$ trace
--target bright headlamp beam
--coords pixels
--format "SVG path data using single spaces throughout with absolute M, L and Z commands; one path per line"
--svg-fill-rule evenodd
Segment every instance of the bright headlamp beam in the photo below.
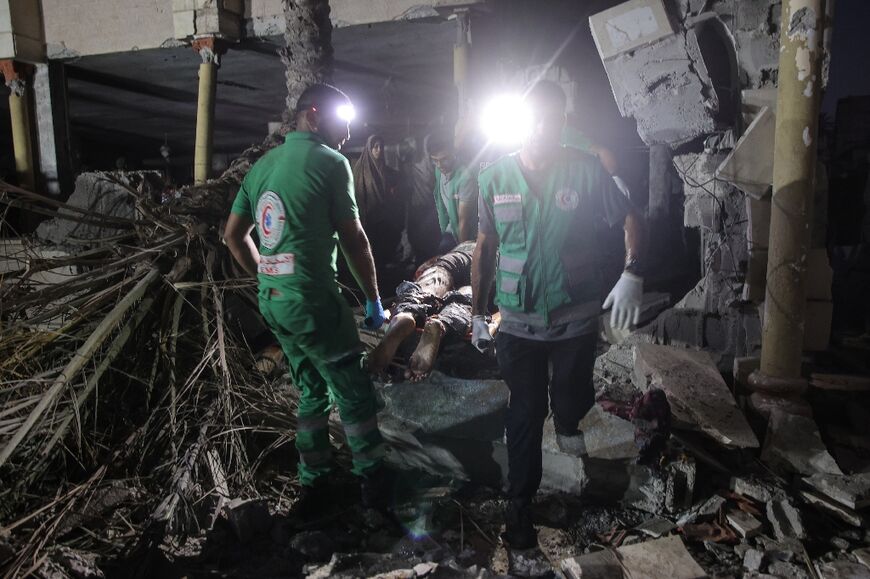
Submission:
M 337 117 L 342 120 L 346 122 L 350 122 L 355 119 L 356 115 L 355 109 L 353 105 L 349 104 L 342 104 L 337 107 L 336 112 Z
M 517 95 L 502 95 L 491 100 L 484 109 L 481 120 L 481 127 L 488 140 L 495 143 L 509 145 L 520 144 L 530 134 L 532 122 L 530 110 L 525 104 L 521 96 Z

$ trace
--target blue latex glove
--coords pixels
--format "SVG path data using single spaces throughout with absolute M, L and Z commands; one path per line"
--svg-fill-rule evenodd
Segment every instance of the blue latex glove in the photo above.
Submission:
M 365 316 L 364 323 L 365 327 L 371 330 L 375 330 L 381 327 L 385 321 L 385 313 L 380 298 L 375 299 L 377 300 L 367 300 L 365 308 L 366 318 Z

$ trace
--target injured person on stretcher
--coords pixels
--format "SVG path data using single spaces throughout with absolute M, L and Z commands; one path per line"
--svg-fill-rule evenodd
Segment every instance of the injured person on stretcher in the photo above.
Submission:
M 413 382 L 418 382 L 426 378 L 433 369 L 442 342 L 445 338 L 464 340 L 470 335 L 472 321 L 470 275 L 471 263 L 475 242 L 469 241 L 457 245 L 452 251 L 428 261 L 417 269 L 414 282 L 404 281 L 397 287 L 395 303 L 389 308 L 390 316 L 385 336 L 368 358 L 369 371 L 380 376 L 392 364 L 401 345 L 415 334 L 417 329 L 423 330 L 419 342 L 411 355 L 405 373 L 405 378 Z M 498 323 L 498 313 L 490 326 L 491 333 L 496 334 Z

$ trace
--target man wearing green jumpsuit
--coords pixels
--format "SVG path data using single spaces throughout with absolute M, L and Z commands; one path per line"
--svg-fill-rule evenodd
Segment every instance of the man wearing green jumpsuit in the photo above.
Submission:
M 508 507 L 506 511 L 504 540 L 514 549 L 526 549 L 537 544 L 529 507 L 542 479 L 541 434 L 550 405 L 557 435 L 576 436 L 579 422 L 595 402 L 592 376 L 599 314 L 601 306 L 606 230 L 619 223 L 625 225 L 626 269 L 603 304 L 605 308 L 613 306 L 612 325 L 622 328 L 637 322 L 642 295 L 642 279 L 637 273 L 641 221 L 632 205 L 596 157 L 560 143 L 565 118 L 566 98 L 559 85 L 542 80 L 531 89 L 525 101 L 533 120 L 532 128 L 519 153 L 504 156 L 480 172 L 479 234 L 472 264 L 473 315 L 472 342 L 482 352 L 493 344 L 485 318 L 492 282 L 496 282 L 495 300 L 502 317 L 495 343 L 499 368 L 511 394 L 505 419 L 508 454 Z
M 377 405 L 372 385 L 361 365 L 362 348 L 351 310 L 340 294 L 336 281 L 336 247 L 338 242 L 366 298 L 366 325 L 377 329 L 384 320 L 369 243 L 359 221 L 349 162 L 337 151 L 348 137 L 352 106 L 344 93 L 328 85 L 314 84 L 300 95 L 295 118 L 298 130 L 287 135 L 284 144 L 269 151 L 248 172 L 237 195 L 225 229 L 225 240 L 234 257 L 251 274 L 258 278 L 259 309 L 280 343 L 289 363 L 290 375 L 300 391 L 296 437 L 302 495 L 296 510 L 311 513 L 328 505 L 328 475 L 333 467 L 327 420 L 333 400 L 338 407 L 352 454 L 354 474 L 362 477 L 363 500 L 376 504 L 383 475 L 383 443 L 376 419 Z M 255 226 L 259 244 L 250 236 Z
M 429 142 L 430 156 L 436 168 L 436 181 L 434 195 L 439 223 L 442 233 L 442 239 L 439 249 L 439 254 L 446 254 L 460 243 L 474 239 L 476 235 L 478 195 L 477 173 L 459 163 L 451 135 L 437 133 Z

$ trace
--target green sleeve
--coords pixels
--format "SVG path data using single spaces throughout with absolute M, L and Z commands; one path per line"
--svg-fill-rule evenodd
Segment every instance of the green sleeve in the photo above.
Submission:
M 333 201 L 331 209 L 331 216 L 332 222 L 337 224 L 342 221 L 353 219 L 358 219 L 359 215 L 355 197 L 353 179 L 351 169 L 349 163 L 346 158 L 342 157 L 333 172 L 331 182 L 333 193 Z
M 254 221 L 253 209 L 251 205 L 251 201 L 247 190 L 245 186 L 245 182 L 243 181 L 236 196 L 231 208 L 231 212 Z
M 441 175 L 440 171 L 436 170 L 435 175 L 435 188 L 433 193 L 438 217 L 439 225 L 442 233 L 446 233 L 449 229 L 449 215 L 446 207 L 443 201 L 443 197 L 441 193 Z

